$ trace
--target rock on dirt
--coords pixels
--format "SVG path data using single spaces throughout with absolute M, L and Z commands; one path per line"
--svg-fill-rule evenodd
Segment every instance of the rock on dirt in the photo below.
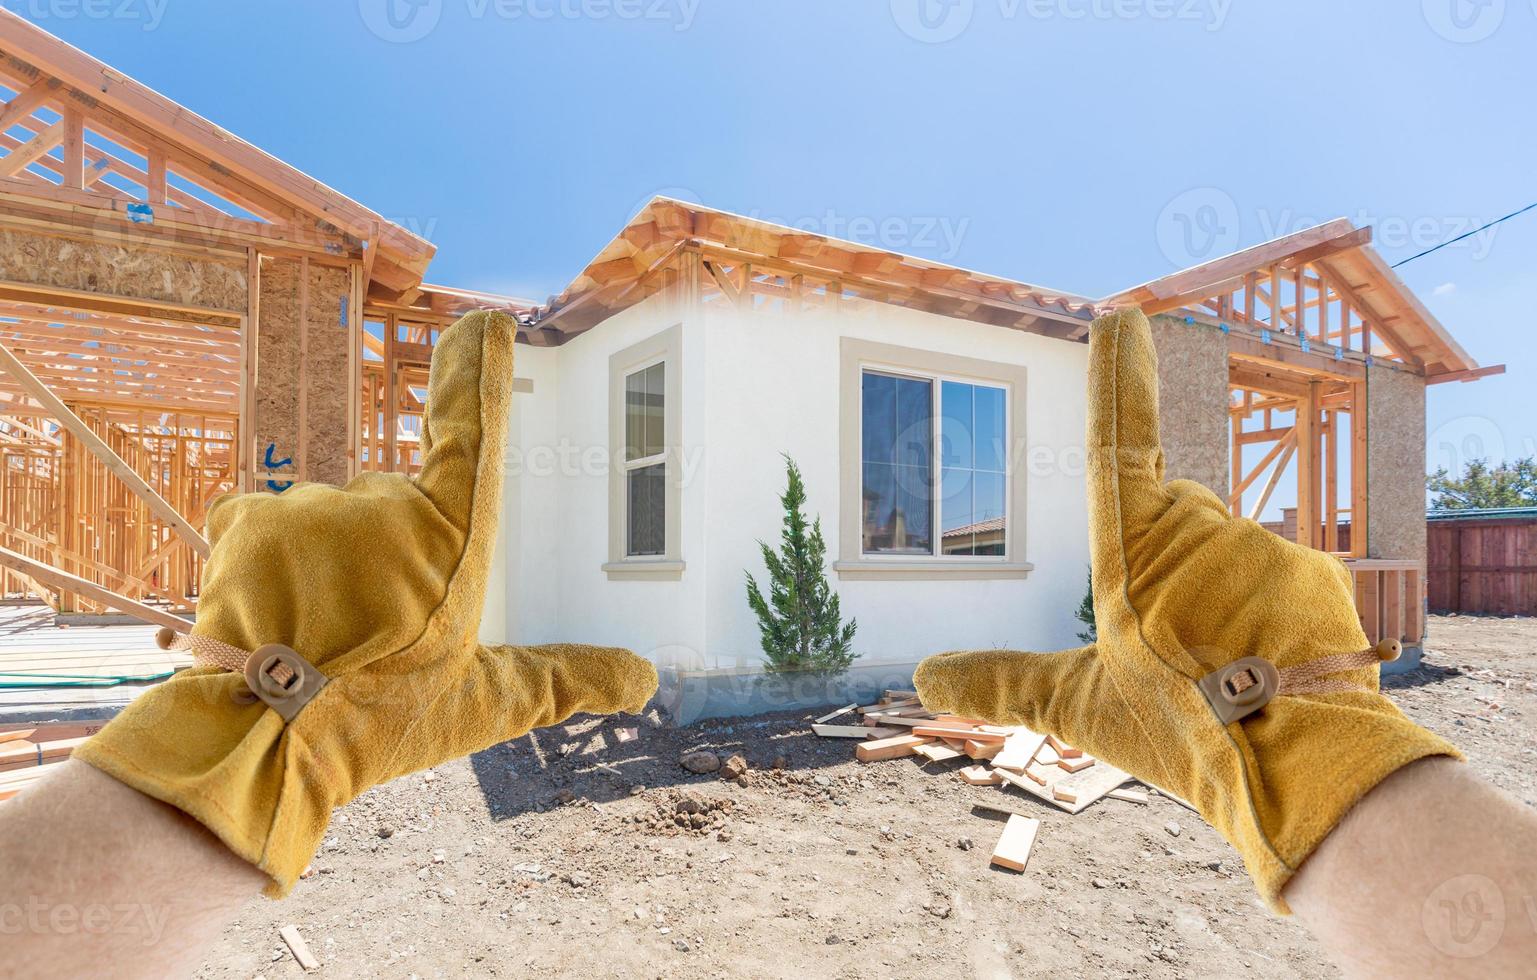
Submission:
M 720 774 L 723 779 L 730 781 L 739 779 L 747 773 L 749 767 L 745 757 L 739 754 L 734 754 L 727 759 L 720 769 Z
M 684 754 L 680 759 L 680 764 L 684 769 L 697 774 L 708 774 L 718 771 L 721 767 L 721 761 L 715 753 L 707 751 L 695 751 Z

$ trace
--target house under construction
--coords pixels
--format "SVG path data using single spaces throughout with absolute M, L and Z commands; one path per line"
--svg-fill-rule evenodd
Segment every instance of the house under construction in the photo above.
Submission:
M 1235 514 L 1258 517 L 1281 484 L 1295 482 L 1295 539 L 1351 560 L 1367 632 L 1418 641 L 1423 626 L 1425 385 L 1474 379 L 1503 368 L 1479 367 L 1371 249 L 1370 230 L 1335 221 L 1098 300 L 1074 296 L 666 199 L 647 205 L 560 295 L 540 304 L 424 283 L 435 246 L 10 13 L 0 15 L 0 391 L 0 562 L 7 596 L 39 596 L 64 614 L 127 608 L 148 619 L 194 611 L 207 545 L 201 534 L 209 502 L 226 491 L 280 492 L 294 481 L 344 482 L 362 470 L 413 471 L 433 341 L 463 311 L 491 306 L 515 312 L 533 375 L 560 376 L 606 404 L 610 363 L 648 332 L 682 337 L 749 318 L 798 317 L 827 331 L 878 331 L 880 316 L 927 317 L 978 349 L 1011 336 L 1076 366 L 1095 311 L 1132 302 L 1156 317 L 1169 474 L 1202 481 L 1228 499 Z M 733 515 L 698 516 L 687 499 L 656 496 L 656 530 L 622 531 L 651 485 L 638 476 L 606 531 L 573 588 L 653 589 L 685 575 L 679 521 L 733 527 Z M 960 524 L 969 552 L 865 560 L 852 500 L 873 493 L 830 473 L 822 485 L 844 494 L 845 552 L 836 568 L 850 583 L 921 578 L 953 557 L 957 580 L 1025 576 L 1043 557 L 1026 562 L 1012 522 L 980 508 Z M 594 378 L 559 352 L 594 354 Z M 680 348 L 660 346 L 640 360 L 664 364 Z M 1072 566 L 1063 589 L 1081 593 L 1081 566 Z M 606 339 L 603 325 L 624 315 L 633 323 Z M 507 632 L 542 632 L 509 613 Z M 538 494 L 512 495 L 512 506 L 540 507 Z M 667 389 L 666 399 L 690 403 L 692 389 Z M 1070 404 L 1058 425 L 1071 432 L 1078 410 Z M 825 370 L 837 391 L 836 342 Z M 541 380 L 528 397 L 558 396 Z

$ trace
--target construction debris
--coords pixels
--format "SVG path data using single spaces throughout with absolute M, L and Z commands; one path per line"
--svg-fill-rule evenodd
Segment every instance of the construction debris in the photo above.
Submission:
M 823 738 L 866 738 L 856 748 L 856 759 L 865 763 L 915 756 L 924 765 L 962 759 L 972 763 L 953 770 L 969 786 L 996 786 L 1005 794 L 1012 787 L 1057 810 L 1073 815 L 1105 797 L 1143 805 L 1150 799 L 1146 791 L 1122 788 L 1132 778 L 1126 773 L 1050 735 L 1037 733 L 1021 726 L 997 726 L 978 719 L 928 712 L 913 692 L 887 691 L 877 704 L 844 708 L 812 723 L 812 731 Z M 1010 815 L 990 862 L 1020 872 L 1025 868 L 1039 828 L 1039 820 L 1012 798 L 976 803 L 977 807 Z M 831 725 L 824 722 L 852 710 L 863 716 L 863 725 Z
M 1024 872 L 1035 841 L 1040 824 L 1039 820 L 1014 814 L 1009 816 L 1005 828 L 996 845 L 990 859 L 990 863 L 1015 871 Z
M 280 927 L 279 934 L 287 945 L 301 968 L 307 972 L 318 969 L 321 965 L 320 961 L 314 956 L 299 931 L 296 925 L 290 924 Z
M 16 795 L 56 768 L 57 764 L 68 759 L 76 747 L 101 728 L 104 722 L 0 726 L 0 801 Z

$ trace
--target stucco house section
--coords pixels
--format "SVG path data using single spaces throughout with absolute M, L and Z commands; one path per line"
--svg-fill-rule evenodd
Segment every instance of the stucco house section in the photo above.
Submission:
M 1084 484 L 1088 332 L 1096 314 L 1132 304 L 1150 314 L 1160 361 L 1160 409 L 1167 477 L 1204 483 L 1238 516 L 1260 514 L 1281 482 L 1295 483 L 1300 517 L 1285 531 L 1301 544 L 1337 554 L 1355 570 L 1363 626 L 1417 641 L 1424 554 L 1423 485 L 1425 384 L 1472 380 L 1490 372 L 1467 355 L 1369 248 L 1370 231 L 1337 220 L 1095 301 L 659 197 L 641 210 L 562 293 L 529 314 L 520 331 L 502 533 L 482 634 L 487 640 L 623 645 L 680 671 L 753 671 L 763 660 L 756 622 L 746 602 L 745 576 L 764 574 L 758 541 L 778 542 L 786 455 L 800 465 L 845 613 L 860 622 L 855 646 L 864 663 L 909 664 L 938 651 L 983 648 L 1047 650 L 1073 645 L 1089 560 Z
M 482 636 L 532 643 L 569 639 L 629 646 L 659 663 L 691 669 L 753 665 L 762 661 L 756 624 L 745 601 L 744 573 L 764 575 L 757 541 L 778 541 L 786 453 L 800 464 L 809 490 L 808 510 L 821 518 L 845 612 L 861 623 L 856 646 L 865 658 L 907 661 L 942 649 L 1003 646 L 1046 650 L 1073 643 L 1070 612 L 1083 593 L 1088 533 L 1083 498 L 1086 346 L 881 304 L 846 304 L 837 312 L 709 308 L 657 294 L 557 348 L 518 347 L 516 374 L 533 382 L 533 392 L 515 395 L 507 460 L 502 532 Z M 911 352 L 920 364 L 936 354 L 978 363 L 984 375 L 1022 371 L 1025 429 L 1005 436 L 1012 479 L 1022 483 L 1022 554 L 928 569 L 854 567 L 862 556 L 841 551 L 842 349 L 847 340 Z M 679 563 L 642 561 L 629 568 L 611 553 L 611 376 L 615 356 L 670 331 L 681 335 L 666 366 L 682 375 L 677 406 L 682 442 L 667 447 L 669 476 L 681 495 Z

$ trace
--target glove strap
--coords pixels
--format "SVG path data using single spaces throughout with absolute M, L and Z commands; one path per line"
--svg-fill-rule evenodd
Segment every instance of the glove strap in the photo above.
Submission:
M 1197 680 L 1197 686 L 1223 725 L 1240 720 L 1260 710 L 1276 695 L 1332 694 L 1362 690 L 1361 685 L 1330 675 L 1396 660 L 1401 655 L 1402 645 L 1397 639 L 1384 639 L 1375 647 L 1360 651 L 1332 655 L 1282 669 L 1265 659 L 1256 657 L 1241 658 Z
M 282 644 L 267 644 L 250 653 L 232 645 L 208 636 L 177 632 L 163 627 L 157 635 L 157 643 L 162 649 L 190 651 L 197 666 L 209 666 L 244 675 L 248 689 L 240 699 L 247 703 L 259 698 L 288 722 L 329 682 L 329 678 L 292 649 Z

